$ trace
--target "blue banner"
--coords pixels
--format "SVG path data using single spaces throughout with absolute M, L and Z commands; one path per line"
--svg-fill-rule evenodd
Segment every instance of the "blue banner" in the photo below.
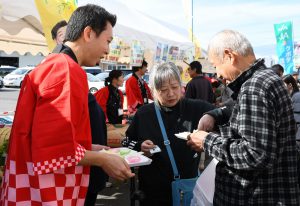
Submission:
M 294 60 L 294 54 L 293 35 L 292 22 L 290 21 L 278 24 L 274 24 L 274 28 L 276 39 L 277 45 L 276 49 L 278 57 L 279 63 L 280 64 L 284 67 L 284 73 L 287 74 L 291 74 L 295 71 Z

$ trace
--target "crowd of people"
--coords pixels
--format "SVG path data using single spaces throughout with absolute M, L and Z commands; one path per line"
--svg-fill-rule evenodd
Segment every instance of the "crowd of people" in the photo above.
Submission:
M 150 165 L 140 167 L 138 171 L 138 186 L 141 193 L 140 206 L 164 206 L 175 205 L 172 187 L 174 180 L 198 178 L 199 174 L 199 165 L 201 153 L 205 152 L 208 156 L 217 160 L 213 205 L 300 205 L 300 156 L 299 152 L 300 130 L 300 94 L 296 79 L 291 75 L 283 76 L 284 68 L 280 65 L 275 65 L 271 68 L 266 67 L 263 59 L 257 59 L 251 44 L 243 34 L 232 30 L 225 30 L 216 34 L 210 41 L 208 51 L 208 59 L 216 67 L 217 77 L 212 81 L 203 74 L 201 62 L 196 61 L 190 62 L 188 69 L 191 80 L 183 89 L 181 78 L 182 68 L 171 62 L 163 63 L 151 69 L 150 73 L 149 86 L 142 78 L 147 71 L 148 63 L 144 59 L 141 65 L 132 68 L 132 75 L 126 82 L 127 107 L 131 121 L 122 144 L 131 149 L 141 152 L 153 160 Z M 121 124 L 124 117 L 124 95 L 118 88 L 124 83 L 124 77 L 121 71 L 113 69 L 105 80 L 105 86 L 93 95 L 88 92 L 87 76 L 80 66 L 95 66 L 109 51 L 109 45 L 113 38 L 113 29 L 118 18 L 100 6 L 89 4 L 76 9 L 68 22 L 61 21 L 52 29 L 52 37 L 58 43 L 53 52 L 24 79 L 18 101 L 12 129 L 1 190 L 0 205 L 95 205 L 97 194 L 104 188 L 109 176 L 122 181 L 136 176 L 126 161 L 119 156 L 99 151 L 108 148 L 106 123 Z M 189 132 L 187 140 L 179 139 L 174 134 Z M 192 202 L 196 205 L 202 205 L 195 197 Z M 161 150 L 156 153 L 150 152 L 156 148 Z

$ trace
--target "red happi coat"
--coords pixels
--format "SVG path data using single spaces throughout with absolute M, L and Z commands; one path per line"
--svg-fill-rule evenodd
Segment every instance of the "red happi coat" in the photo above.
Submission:
M 108 122 L 107 111 L 107 103 L 109 96 L 109 90 L 108 86 L 105 86 L 95 93 L 94 95 L 98 104 L 99 104 L 102 109 L 104 113 L 106 118 L 106 122 Z M 121 108 L 119 109 L 123 109 L 123 105 L 124 99 L 123 93 L 118 89 L 118 90 L 120 97 L 120 104 Z
M 136 108 L 138 104 L 143 105 L 144 103 L 141 90 L 138 83 L 138 79 L 133 76 L 131 76 L 126 82 L 125 88 L 126 90 L 127 103 L 128 111 L 130 114 L 134 114 L 136 112 L 137 108 Z M 148 99 L 153 99 L 151 92 L 146 82 L 144 80 L 145 89 L 146 87 L 147 95 Z
M 91 146 L 91 137 L 88 107 L 88 87 L 86 74 L 78 64 L 71 59 L 68 55 L 62 54 L 53 54 L 48 56 L 44 62 L 36 67 L 25 79 L 22 85 L 17 105 L 16 112 L 10 138 L 9 149 L 5 167 L 5 171 L 1 191 L 1 198 L 0 205 L 24 205 L 28 206 L 33 205 L 83 205 L 88 185 L 89 177 L 89 167 L 80 166 L 78 163 L 85 154 L 86 149 L 90 150 Z

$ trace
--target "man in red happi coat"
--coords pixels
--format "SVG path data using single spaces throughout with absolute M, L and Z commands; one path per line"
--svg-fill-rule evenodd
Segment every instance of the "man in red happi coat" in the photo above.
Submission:
M 143 75 L 147 72 L 147 68 L 148 64 L 144 59 L 141 66 L 135 66 L 132 68 L 133 72 L 131 77 L 126 81 L 125 90 L 126 88 L 127 105 L 129 114 L 135 114 L 135 113 L 139 107 L 145 104 L 149 104 L 149 99 L 153 100 L 153 98 L 150 90 L 146 82 L 142 79 Z
M 112 28 L 116 22 L 116 16 L 109 13 L 103 8 L 95 5 L 89 5 L 77 8 L 69 20 L 66 36 L 65 51 L 60 54 L 51 54 L 26 77 L 22 85 L 17 105 L 9 146 L 1 190 L 0 205 L 75 205 L 83 205 L 89 181 L 89 165 L 102 167 L 107 174 L 119 180 L 123 180 L 133 176 L 128 165 L 122 158 L 98 151 L 103 147 L 91 144 L 91 137 L 88 106 L 88 89 L 86 73 L 79 65 L 94 66 L 100 58 L 109 52 L 109 44 L 112 40 Z

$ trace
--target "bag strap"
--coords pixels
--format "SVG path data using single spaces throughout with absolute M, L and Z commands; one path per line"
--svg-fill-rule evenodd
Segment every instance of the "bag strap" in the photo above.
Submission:
M 176 180 L 180 179 L 180 177 L 175 161 L 172 150 L 170 146 L 170 142 L 167 136 L 164 124 L 162 120 L 161 114 L 157 105 L 155 104 L 154 103 L 156 113 L 162 134 L 163 135 L 164 143 L 166 147 L 169 158 L 171 162 L 172 167 L 174 175 L 174 179 Z

